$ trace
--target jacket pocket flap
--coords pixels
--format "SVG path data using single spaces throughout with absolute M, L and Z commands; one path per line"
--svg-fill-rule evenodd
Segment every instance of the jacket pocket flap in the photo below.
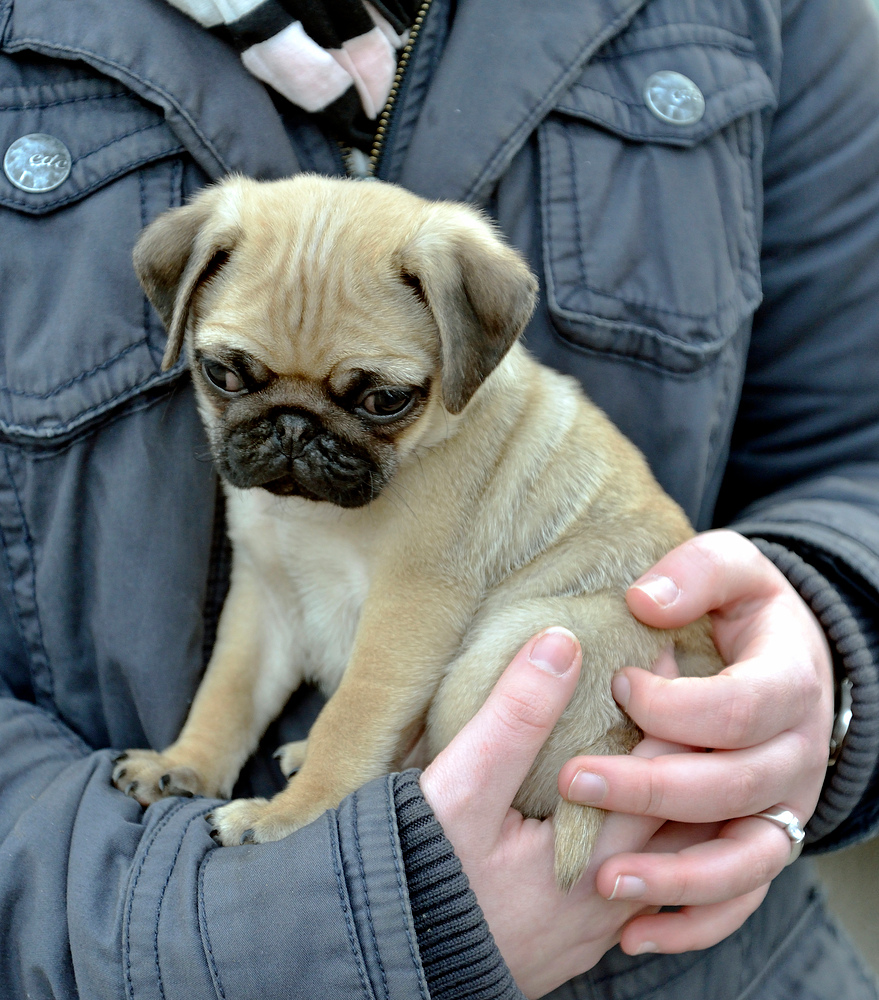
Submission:
M 682 147 L 693 146 L 749 111 L 776 106 L 772 83 L 754 56 L 750 42 L 722 30 L 673 26 L 662 29 L 645 29 L 626 36 L 624 44 L 613 46 L 587 66 L 583 74 L 557 104 L 556 112 L 593 123 L 630 140 L 655 142 Z M 684 106 L 675 122 L 662 117 L 663 112 L 674 111 L 677 98 L 683 98 Z M 674 91 L 675 80 L 683 84 L 683 94 Z M 669 34 L 674 31 L 678 40 L 669 44 Z
M 179 153 L 184 148 L 158 111 L 112 81 L 90 80 L 69 80 L 50 87 L 11 88 L 0 90 L 0 150 L 6 153 L 17 140 L 35 134 L 53 137 L 69 155 L 69 161 L 62 165 L 62 171 L 69 171 L 61 182 L 50 190 L 22 190 L 13 183 L 16 173 L 27 168 L 25 163 L 5 163 L 0 183 L 0 205 L 33 215 L 45 214 L 76 201 L 126 173 L 153 161 Z

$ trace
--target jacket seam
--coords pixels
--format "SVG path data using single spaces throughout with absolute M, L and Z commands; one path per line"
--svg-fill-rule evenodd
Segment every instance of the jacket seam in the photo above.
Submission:
M 53 397 L 74 385 L 111 366 L 127 354 L 146 343 L 148 338 L 144 337 L 139 340 L 127 346 L 105 361 L 57 386 L 46 393 L 39 393 L 22 390 L 17 390 L 4 383 L 0 383 L 0 390 L 4 391 L 11 395 L 26 398 L 45 400 Z
M 99 178 L 87 187 L 81 188 L 62 199 L 48 202 L 36 206 L 25 200 L 11 197 L 4 197 L 0 203 L 32 215 L 41 215 L 64 207 L 79 200 L 121 176 L 147 164 L 182 152 L 186 148 L 179 143 L 125 163 L 116 170 Z
M 610 54 L 596 57 L 594 61 L 598 63 L 615 63 L 626 57 L 652 51 L 667 51 L 673 48 L 685 47 L 714 48 L 730 52 L 747 59 L 755 60 L 756 53 L 753 41 L 748 37 L 720 28 L 711 28 L 712 31 L 722 32 L 726 40 L 705 40 L 697 38 L 683 39 L 667 43 L 638 43 L 637 39 L 625 45 L 620 44 L 620 51 Z M 633 34 L 643 35 L 644 31 L 687 28 L 702 30 L 707 26 L 694 22 L 676 22 L 641 30 Z M 618 40 L 621 44 L 623 39 Z
M 184 368 L 168 373 L 168 377 L 153 377 L 124 390 L 110 399 L 76 415 L 58 429 L 45 434 L 35 433 L 31 426 L 13 425 L 3 428 L 0 420 L 0 443 L 10 443 L 22 451 L 27 450 L 39 460 L 58 456 L 77 444 L 82 438 L 117 420 L 126 418 L 165 400 L 168 396 L 178 390 Z M 130 405 L 124 407 L 115 405 L 119 400 Z
M 10 465 L 8 451 L 3 449 L 3 460 L 22 528 L 22 540 L 27 551 L 29 567 L 28 571 L 33 612 L 37 633 L 37 647 L 44 664 L 48 689 L 47 696 L 53 707 L 55 702 L 55 690 L 53 673 L 45 645 L 37 595 L 36 578 L 36 564 L 34 547 L 18 488 Z M 35 696 L 38 697 L 39 687 L 33 675 L 33 654 L 28 657 L 31 673 L 31 680 Z M 13 599 L 18 616 L 18 602 L 13 588 Z M 8 560 L 8 547 L 6 557 Z M 11 580 L 16 579 L 12 575 Z
M 89 57 L 96 65 L 111 67 L 126 78 L 132 79 L 164 98 L 188 125 L 221 167 L 224 173 L 229 173 L 231 169 L 209 138 L 205 135 L 196 122 L 187 111 L 172 95 L 159 85 L 141 77 L 128 68 L 89 49 L 59 46 L 38 38 L 27 37 L 17 39 L 13 45 L 9 46 L 8 51 L 18 51 L 33 46 L 39 51 L 46 51 L 66 54 L 70 56 Z
M 99 152 L 113 145 L 131 137 L 153 129 L 161 129 L 165 128 L 165 121 L 160 121 L 139 127 L 121 135 L 116 136 L 96 148 L 91 150 L 77 158 L 76 163 L 80 163 Z
M 332 843 L 332 856 L 334 872 L 336 879 L 340 905 L 344 918 L 350 946 L 361 984 L 363 995 L 371 1000 L 375 1000 L 374 995 L 368 980 L 362 959 L 357 946 L 357 939 L 350 905 L 344 882 L 342 866 L 337 812 L 331 813 L 330 831 Z
M 721 131 L 732 122 L 766 106 L 766 100 L 761 97 L 755 97 L 737 108 L 730 117 L 724 116 L 717 125 L 704 119 L 692 127 L 692 131 L 670 132 L 657 123 L 657 131 L 653 132 L 633 129 L 623 129 L 617 122 L 592 110 L 585 111 L 568 104 L 558 104 L 552 110 L 567 117 L 592 121 L 605 126 L 616 134 L 630 140 L 654 142 L 660 145 L 697 145 L 706 138 Z M 582 90 L 591 94 L 595 94 L 627 109 L 635 109 L 641 112 L 645 111 L 643 103 L 627 101 L 612 94 L 591 87 L 581 86 Z
M 508 150 L 519 148 L 521 136 L 532 134 L 540 120 L 538 116 L 540 109 L 545 107 L 546 113 L 552 108 L 541 99 L 534 103 L 521 123 L 501 145 L 479 174 L 465 195 L 463 200 L 468 202 L 477 200 L 478 193 L 499 164 L 508 156 Z M 618 27 L 631 18 L 643 4 L 636 0 L 608 24 L 604 28 L 599 34 L 591 39 L 578 54 L 577 60 L 573 60 L 575 70 L 568 66 L 554 79 L 548 90 L 555 96 L 560 87 L 566 79 L 573 79 L 575 72 L 580 70 L 591 52 L 596 52 L 609 39 L 618 33 Z
M 393 805 L 393 793 L 392 788 L 394 779 L 391 775 L 388 780 L 387 790 L 388 798 L 386 813 L 390 838 L 399 899 L 404 920 L 406 938 L 409 946 L 410 953 L 419 983 L 419 993 L 423 1000 L 431 1000 L 425 989 L 421 963 L 414 939 L 410 927 L 410 909 L 407 903 L 407 899 L 398 850 L 398 841 L 396 823 L 396 815 Z
M 216 993 L 222 1000 L 226 997 L 216 960 L 214 956 L 208 930 L 204 896 L 204 874 L 207 864 L 211 857 L 213 851 L 207 850 L 199 866 L 198 879 L 198 916 L 199 930 L 207 962 Z
M 380 974 L 384 996 L 390 1000 L 387 977 L 382 960 L 378 939 L 376 934 L 372 915 L 366 876 L 359 836 L 358 792 L 355 792 L 352 797 L 353 836 L 358 865 L 359 874 L 363 889 L 365 909 L 370 936 Z
M 134 903 L 134 897 L 138 882 L 146 863 L 149 853 L 159 834 L 169 823 L 173 816 L 183 808 L 185 803 L 181 802 L 171 808 L 153 830 L 141 856 L 129 890 L 125 916 L 125 927 L 123 944 L 125 959 L 125 993 L 130 998 L 134 999 L 133 984 L 131 978 L 131 920 Z
M 68 104 L 92 101 L 101 101 L 126 97 L 131 98 L 131 92 L 120 88 L 119 92 L 66 98 L 47 102 L 35 101 L 27 103 L 4 105 L 0 108 L 2 112 L 17 111 L 43 110 Z
M 161 909 L 165 894 L 187 833 L 191 824 L 195 818 L 199 818 L 207 814 L 214 807 L 207 807 L 186 823 L 180 835 L 174 855 L 169 865 L 166 877 L 159 894 L 156 907 L 156 915 L 153 939 L 154 954 L 158 989 L 162 1000 L 166 1000 L 160 965 L 158 940 Z

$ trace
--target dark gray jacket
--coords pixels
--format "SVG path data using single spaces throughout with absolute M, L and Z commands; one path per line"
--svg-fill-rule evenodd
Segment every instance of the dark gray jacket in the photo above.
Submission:
M 134 279 L 129 253 L 142 226 L 230 170 L 269 179 L 304 170 L 343 173 L 342 153 L 311 119 L 272 99 L 227 46 L 159 0 L 5 0 L 0 3 L 0 151 L 32 132 L 58 137 L 73 157 L 69 177 L 50 192 L 21 191 L 0 175 L 0 695 L 0 997 L 170 998 L 412 998 L 513 996 L 516 992 L 447 843 L 409 774 L 373 782 L 319 821 L 280 844 L 217 851 L 208 835 L 206 800 L 167 800 L 144 811 L 109 785 L 111 748 L 167 745 L 177 733 L 210 648 L 228 560 L 216 487 L 184 370 L 159 371 L 165 334 Z M 449 2 L 434 0 L 398 98 L 378 174 L 428 196 L 476 201 L 487 207 L 541 275 L 542 296 L 526 342 L 542 359 L 572 374 L 646 453 L 659 478 L 701 527 L 731 523 L 760 542 L 800 589 L 827 627 L 839 669 L 856 683 L 853 729 L 810 827 L 810 839 L 825 848 L 864 838 L 879 823 L 876 622 L 879 585 L 879 34 L 866 0 L 729 0 L 458 0 L 451 30 Z M 559 997 L 875 997 L 875 992 L 829 922 L 802 861 L 776 881 L 763 908 L 733 937 L 708 953 L 630 959 L 616 951 Z M 644 80 L 669 68 L 693 80 L 705 98 L 704 115 L 690 125 L 664 122 L 644 104 Z M 318 706 L 308 692 L 296 698 L 242 778 L 239 792 L 268 791 L 279 782 L 267 753 L 305 731 Z

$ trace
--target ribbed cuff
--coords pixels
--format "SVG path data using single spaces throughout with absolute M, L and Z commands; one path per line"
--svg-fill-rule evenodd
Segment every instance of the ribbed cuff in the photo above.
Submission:
M 843 579 L 831 581 L 784 544 L 758 537 L 750 539 L 782 572 L 813 612 L 823 628 L 830 644 L 837 678 L 847 677 L 852 683 L 852 720 L 837 763 L 829 769 L 817 808 L 806 829 L 807 844 L 825 850 L 850 837 L 841 834 L 840 829 L 867 794 L 879 756 L 879 642 L 865 615 L 861 613 L 854 595 L 847 593 Z
M 496 945 L 467 878 L 452 847 L 422 794 L 417 770 L 409 770 L 394 777 L 393 791 L 410 902 L 421 958 L 432 1000 L 459 1000 L 464 997 L 476 1000 L 524 1000 L 524 996 L 516 985 Z

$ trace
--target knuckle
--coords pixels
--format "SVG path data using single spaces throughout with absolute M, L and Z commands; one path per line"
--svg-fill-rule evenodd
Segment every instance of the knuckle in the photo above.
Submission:
M 661 775 L 652 760 L 650 761 L 646 770 L 646 780 L 641 790 L 642 800 L 641 804 L 643 813 L 650 816 L 663 817 L 665 802 L 665 790 Z
M 529 737 L 549 730 L 554 720 L 553 708 L 549 698 L 535 691 L 518 690 L 506 693 L 502 704 L 496 715 L 501 726 L 514 737 Z
M 722 746 L 729 748 L 736 748 L 750 746 L 753 741 L 756 720 L 755 715 L 759 704 L 758 700 L 753 698 L 750 692 L 737 692 L 734 685 L 723 707 L 722 719 L 718 732 L 723 741 Z
M 750 860 L 750 865 L 747 870 L 748 874 L 748 885 L 744 888 L 744 892 L 750 892 L 770 882 L 778 873 L 783 864 L 780 866 L 778 860 L 772 855 L 761 853 Z M 787 860 L 786 854 L 783 860 Z
M 765 783 L 764 778 L 755 767 L 749 764 L 741 764 L 732 774 L 729 780 L 727 799 L 730 808 L 733 812 L 745 815 L 755 807 L 761 788 Z

